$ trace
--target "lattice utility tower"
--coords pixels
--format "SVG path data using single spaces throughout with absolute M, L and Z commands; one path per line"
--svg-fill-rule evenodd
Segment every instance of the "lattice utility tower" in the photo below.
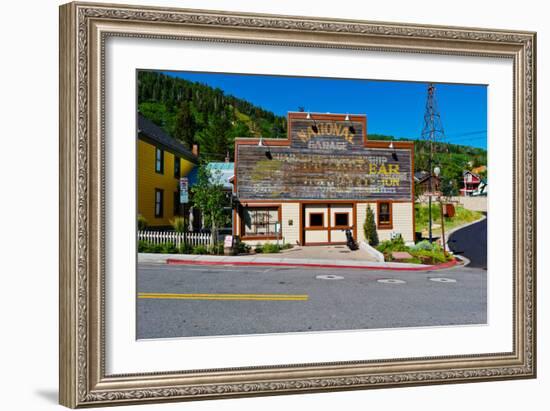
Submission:
M 428 83 L 427 96 L 424 118 L 424 124 L 422 132 L 422 139 L 429 142 L 429 148 L 428 171 L 430 173 L 429 184 L 429 241 L 432 242 L 432 197 L 433 189 L 432 185 L 433 177 L 433 160 L 434 142 L 442 142 L 444 139 L 444 132 L 435 94 L 436 88 L 433 83 Z

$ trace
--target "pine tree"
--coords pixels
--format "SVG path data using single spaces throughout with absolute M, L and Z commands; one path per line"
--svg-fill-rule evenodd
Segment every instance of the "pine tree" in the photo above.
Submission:
M 179 140 L 183 142 L 190 150 L 195 142 L 195 134 L 197 127 L 195 120 L 191 111 L 190 105 L 187 101 L 183 101 L 180 106 L 178 111 L 176 115 L 175 128 L 175 137 Z
M 363 226 L 364 230 L 365 238 L 368 244 L 374 247 L 379 244 L 378 234 L 377 233 L 374 213 L 369 204 L 367 208 L 366 218 Z

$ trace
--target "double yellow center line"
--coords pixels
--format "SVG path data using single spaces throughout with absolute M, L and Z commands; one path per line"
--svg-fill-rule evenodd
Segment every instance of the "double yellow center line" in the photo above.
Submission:
M 234 300 L 241 301 L 239 300 L 262 301 L 308 301 L 308 295 L 278 294 L 195 294 L 154 293 L 139 292 L 137 297 L 140 299 L 173 299 L 196 300 Z

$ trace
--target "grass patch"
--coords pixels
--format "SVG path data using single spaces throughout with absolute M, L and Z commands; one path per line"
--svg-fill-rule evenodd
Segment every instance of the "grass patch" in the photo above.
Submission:
M 258 244 L 257 244 L 253 250 L 257 253 L 267 253 L 265 254 L 274 253 L 278 253 L 282 250 L 284 250 L 289 249 L 293 247 L 291 244 L 287 243 L 279 245 L 275 244 L 266 243 L 262 245 Z
M 444 217 L 445 230 L 446 232 L 452 229 L 471 222 L 481 219 L 483 215 L 481 212 L 469 210 L 461 206 L 455 206 L 455 214 L 452 218 Z M 428 230 L 429 208 L 427 204 L 416 204 L 415 205 L 415 232 L 425 232 Z M 441 212 L 439 203 L 434 202 L 432 205 L 432 232 L 436 235 L 441 235 Z

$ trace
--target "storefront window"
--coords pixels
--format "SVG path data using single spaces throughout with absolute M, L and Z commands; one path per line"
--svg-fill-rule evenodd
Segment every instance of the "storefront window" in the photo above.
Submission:
M 276 236 L 275 226 L 278 220 L 278 207 L 255 207 L 253 208 L 245 208 L 243 212 L 244 234 L 246 236 Z
M 387 202 L 382 202 L 378 203 L 378 225 L 381 226 L 385 227 L 390 226 L 392 225 L 391 216 L 391 203 Z
M 334 218 L 335 219 L 334 224 L 335 226 L 340 227 L 349 226 L 349 213 L 335 213 Z
M 310 213 L 309 218 L 309 226 L 312 227 L 324 227 L 324 214 L 322 213 Z

